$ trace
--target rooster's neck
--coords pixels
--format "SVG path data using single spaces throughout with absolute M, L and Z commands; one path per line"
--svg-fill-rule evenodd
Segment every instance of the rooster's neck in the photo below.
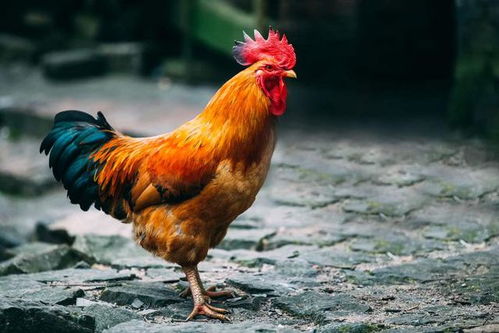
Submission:
M 214 144 L 213 147 L 221 156 L 238 160 L 257 161 L 260 157 L 261 153 L 269 144 L 273 144 L 273 134 L 275 118 L 269 111 L 270 101 L 260 88 L 254 75 L 255 68 L 249 67 L 238 74 L 228 81 L 217 91 L 204 110 L 196 119 L 201 123 L 209 124 L 211 140 Z
M 254 122 L 262 122 L 270 120 L 272 117 L 269 111 L 270 105 L 270 99 L 264 93 L 258 84 L 251 66 L 236 75 L 228 81 L 217 91 L 208 104 L 200 117 L 206 120 L 215 121 L 222 123 L 230 123 L 231 126 L 241 126 L 246 127 L 256 125 Z

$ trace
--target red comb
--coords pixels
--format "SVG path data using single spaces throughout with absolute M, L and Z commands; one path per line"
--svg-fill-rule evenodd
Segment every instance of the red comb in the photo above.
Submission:
M 280 66 L 284 68 L 290 69 L 294 67 L 296 63 L 296 56 L 292 44 L 289 44 L 285 35 L 283 34 L 281 38 L 278 32 L 270 28 L 267 39 L 264 39 L 260 33 L 255 28 L 254 33 L 254 40 L 243 31 L 244 38 L 244 42 L 236 41 L 236 46 L 233 47 L 233 55 L 238 63 L 244 66 L 250 65 L 265 58 L 274 58 Z

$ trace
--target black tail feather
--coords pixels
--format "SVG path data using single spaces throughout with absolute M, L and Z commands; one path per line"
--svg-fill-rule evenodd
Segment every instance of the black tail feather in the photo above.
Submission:
M 102 205 L 99 198 L 98 187 L 94 180 L 94 176 L 100 165 L 91 159 L 91 155 L 117 134 L 100 111 L 95 118 L 87 113 L 74 110 L 59 112 L 54 119 L 54 127 L 43 140 L 40 147 L 40 153 L 50 154 L 49 165 L 53 170 L 55 179 L 62 182 L 72 203 L 78 203 L 83 210 L 88 210 L 93 203 L 99 209 Z

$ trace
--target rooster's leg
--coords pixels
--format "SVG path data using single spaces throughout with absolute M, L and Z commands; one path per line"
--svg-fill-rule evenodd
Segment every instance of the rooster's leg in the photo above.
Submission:
M 195 268 L 196 277 L 199 282 L 201 286 L 202 292 L 206 301 L 209 303 L 211 302 L 211 298 L 222 297 L 235 297 L 235 293 L 234 291 L 229 289 L 218 291 L 216 291 L 216 286 L 211 286 L 205 289 L 204 288 L 201 282 L 201 281 L 197 267 L 195 265 L 194 270 Z M 191 295 L 191 290 L 190 286 L 183 290 L 180 294 L 181 297 L 186 297 Z
M 191 320 L 197 315 L 205 315 L 205 316 L 225 321 L 229 321 L 229 318 L 222 313 L 227 313 L 228 311 L 224 309 L 215 307 L 209 304 L 208 304 L 205 293 L 207 292 L 204 289 L 197 270 L 197 266 L 191 266 L 189 267 L 182 267 L 183 270 L 188 280 L 194 304 L 194 308 L 190 315 L 187 318 L 187 320 Z

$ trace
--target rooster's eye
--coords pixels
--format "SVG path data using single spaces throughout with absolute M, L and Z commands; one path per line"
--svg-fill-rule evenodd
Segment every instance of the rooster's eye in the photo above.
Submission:
M 273 68 L 273 66 L 271 65 L 265 65 L 265 69 L 268 70 L 272 70 Z

